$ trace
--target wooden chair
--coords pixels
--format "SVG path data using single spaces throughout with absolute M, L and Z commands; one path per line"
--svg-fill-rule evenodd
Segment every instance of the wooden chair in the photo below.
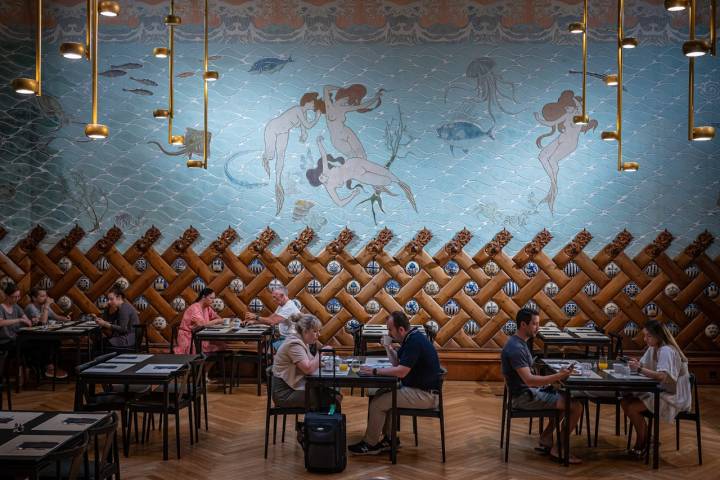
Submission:
M 424 409 L 402 408 L 397 408 L 397 415 L 398 419 L 396 423 L 399 431 L 400 419 L 401 416 L 408 416 L 412 417 L 415 446 L 418 446 L 418 436 L 417 417 L 434 418 L 439 419 L 440 427 L 442 461 L 444 464 L 446 460 L 445 437 L 444 414 L 443 391 L 443 386 L 447 373 L 446 368 L 442 368 L 439 376 L 438 405 L 436 408 Z
M 534 418 L 538 417 L 543 418 L 547 417 L 554 419 L 554 426 L 559 438 L 560 434 L 560 427 L 561 412 L 556 409 L 528 410 L 512 408 L 512 392 L 508 389 L 506 384 L 503 405 L 503 427 L 501 427 L 501 436 L 504 434 L 504 460 L 507 464 L 509 455 L 509 443 L 512 418 Z M 503 447 L 503 441 L 501 437 L 501 448 Z M 561 455 L 561 451 L 557 452 Z
M 9 373 L 5 371 L 7 356 L 8 358 L 9 352 L 7 351 L 0 351 L 0 410 L 3 410 L 3 396 L 2 398 L 3 391 L 6 391 L 8 407 L 8 410 L 12 410 L 12 389 L 9 376 Z
M 54 451 L 47 455 L 42 463 L 47 466 L 39 475 L 40 479 L 51 478 L 73 480 L 80 478 L 85 455 L 89 441 L 89 436 L 88 432 L 84 432 L 81 436 L 70 444 L 59 450 Z M 54 469 L 54 475 L 51 473 Z
M 700 406 L 697 385 L 697 380 L 694 374 L 690 373 L 689 377 L 693 398 L 693 406 L 690 411 L 678 413 L 675 418 L 676 434 L 676 450 L 680 450 L 680 421 L 685 420 L 694 421 L 696 425 L 696 432 L 698 459 L 699 465 L 702 465 L 702 446 L 700 416 Z M 653 423 L 656 419 L 654 414 L 648 411 L 642 413 L 648 420 L 648 426 L 647 439 L 649 445 L 652 441 Z M 629 449 L 631 444 L 631 439 L 633 431 L 633 427 L 631 423 L 628 432 L 627 448 Z M 649 452 L 648 447 L 645 460 L 648 464 Z
M 88 456 L 85 456 L 85 472 L 93 472 L 93 480 L 103 480 L 112 478 L 119 480 L 120 476 L 120 463 L 118 451 L 116 430 L 117 424 L 117 415 L 113 412 L 110 418 L 98 425 L 93 427 L 88 430 L 93 446 L 93 469 L 90 471 Z
M 193 400 L 190 394 L 189 380 L 192 372 L 192 368 L 186 368 L 176 376 L 170 385 L 169 394 L 170 399 L 167 412 L 170 415 L 174 415 L 175 419 L 176 443 L 177 459 L 181 458 L 180 451 L 180 414 L 183 409 L 187 409 L 190 432 L 190 438 L 191 446 L 194 442 L 194 433 L 196 422 L 193 413 Z M 153 391 L 127 402 L 127 409 L 129 413 L 133 415 L 137 413 L 149 414 L 160 413 L 162 422 L 162 414 L 165 413 L 163 402 L 163 391 Z M 128 432 L 127 437 L 129 437 L 132 429 L 132 425 L 128 424 Z M 144 418 L 143 424 L 146 423 Z
M 286 425 L 286 419 L 287 415 L 299 415 L 305 413 L 305 407 L 283 407 L 275 406 L 272 399 L 273 381 L 272 366 L 266 368 L 268 390 L 267 395 L 265 431 L 264 458 L 267 459 L 269 439 L 269 435 L 270 417 L 273 416 L 273 445 L 276 445 L 277 421 L 277 415 L 283 415 L 282 435 L 281 440 L 284 444 Z

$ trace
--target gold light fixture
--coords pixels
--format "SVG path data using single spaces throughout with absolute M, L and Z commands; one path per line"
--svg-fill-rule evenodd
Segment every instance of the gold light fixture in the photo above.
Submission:
M 587 38 L 588 16 L 588 0 L 584 0 L 583 9 L 583 18 L 581 23 L 574 22 L 568 26 L 568 30 L 572 33 L 582 35 L 582 105 L 581 114 L 573 116 L 573 122 L 578 125 L 587 125 L 589 122 L 589 116 L 587 115 L 586 102 L 586 95 L 587 91 L 586 87 L 587 79 Z
M 109 130 L 107 126 L 98 122 L 98 63 L 99 33 L 99 15 L 111 17 L 119 16 L 120 7 L 117 2 L 109 0 L 87 0 L 86 25 L 86 40 L 84 45 L 76 42 L 65 42 L 60 47 L 60 52 L 64 58 L 73 60 L 82 58 L 84 56 L 91 61 L 91 81 L 92 85 L 91 114 L 91 122 L 85 125 L 84 134 L 91 139 L 106 139 L 109 135 Z
M 41 71 L 42 43 L 42 0 L 36 0 L 36 47 L 35 70 L 35 79 L 25 78 L 16 78 L 11 81 L 11 87 L 16 93 L 26 95 L 34 94 L 37 96 L 42 96 Z
M 209 147 L 208 116 L 208 83 L 219 79 L 219 72 L 208 70 L 208 63 L 209 59 L 208 52 L 208 0 L 204 0 L 204 45 L 203 68 L 203 85 L 204 107 L 204 113 L 203 152 L 203 160 L 188 160 L 186 165 L 190 168 L 202 168 L 207 169 L 208 165 Z
M 613 74 L 607 75 L 605 81 L 607 85 L 617 88 L 616 123 L 615 131 L 605 131 L 601 133 L 601 139 L 605 141 L 615 141 L 618 145 L 618 155 L 617 168 L 619 172 L 636 172 L 639 168 L 639 163 L 635 162 L 624 162 L 622 155 L 622 109 L 623 89 L 622 85 L 623 77 L 623 48 L 633 48 L 637 46 L 637 40 L 631 37 L 624 37 L 624 0 L 618 0 L 617 9 L 617 74 Z
M 711 126 L 694 126 L 694 91 L 695 59 L 708 53 L 714 56 L 716 55 L 716 46 L 717 42 L 715 28 L 716 30 L 717 0 L 710 0 L 709 40 L 696 39 L 696 0 L 674 1 L 666 0 L 665 7 L 668 11 L 688 10 L 690 39 L 683 43 L 682 50 L 684 55 L 688 57 L 689 63 L 688 98 L 688 141 L 708 141 L 713 139 L 715 135 L 715 128 Z
M 688 6 L 688 0 L 665 0 L 664 5 L 665 9 L 672 12 L 685 10 Z
M 170 13 L 164 18 L 164 22 L 168 29 L 168 47 L 157 47 L 153 49 L 153 55 L 157 58 L 168 58 L 168 64 L 169 80 L 168 109 L 157 109 L 153 111 L 153 117 L 157 119 L 168 119 L 168 143 L 172 145 L 180 146 L 184 145 L 185 140 L 183 135 L 173 135 L 174 103 L 174 28 L 182 24 L 182 20 L 180 16 L 175 15 L 174 0 L 170 0 Z

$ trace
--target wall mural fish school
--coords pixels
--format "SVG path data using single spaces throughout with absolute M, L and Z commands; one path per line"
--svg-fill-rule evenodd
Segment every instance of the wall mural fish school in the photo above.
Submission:
M 599 132 L 615 123 L 615 92 L 602 81 L 615 67 L 614 2 L 594 2 L 591 18 L 587 99 L 591 123 L 581 126 L 571 122 L 581 107 L 581 56 L 577 37 L 566 33 L 566 24 L 582 14 L 579 2 L 454 2 L 452 9 L 441 6 L 448 2 L 212 2 L 210 63 L 222 76 L 210 89 L 210 168 L 206 171 L 188 170 L 184 161 L 203 156 L 200 8 L 195 2 L 176 2 L 184 24 L 176 29 L 175 125 L 186 141 L 183 147 L 167 145 L 167 125 L 152 118 L 152 110 L 167 105 L 168 62 L 152 58 L 152 48 L 167 41 L 163 19 L 168 5 L 142 1 L 123 4 L 123 16 L 101 32 L 100 115 L 112 132 L 106 141 L 88 141 L 82 133 L 89 116 L 89 65 L 66 62 L 57 53 L 59 44 L 83 36 L 84 2 L 49 2 L 53 24 L 45 31 L 44 96 L 30 99 L 0 88 L 1 175 L 7 246 L 17 241 L 32 224 L 41 223 L 50 233 L 45 242 L 53 243 L 76 222 L 88 231 L 102 231 L 116 224 L 128 233 L 159 225 L 167 244 L 191 224 L 209 241 L 230 224 L 247 240 L 268 225 L 286 240 L 308 225 L 318 233 L 320 246 L 346 226 L 355 232 L 361 245 L 385 225 L 392 229 L 400 246 L 424 226 L 432 230 L 439 246 L 464 226 L 475 234 L 470 250 L 487 242 L 501 228 L 511 229 L 514 237 L 507 250 L 514 251 L 545 227 L 558 239 L 547 248 L 552 252 L 585 227 L 597 238 L 587 249 L 599 248 L 625 227 L 633 233 L 638 249 L 666 227 L 678 238 L 673 246 L 680 249 L 705 229 L 720 234 L 720 145 L 717 141 L 691 145 L 685 137 L 687 62 L 680 52 L 685 23 L 665 12 L 660 1 L 639 1 L 627 6 L 627 19 L 641 47 L 625 55 L 624 156 L 642 166 L 635 175 L 616 172 L 616 145 L 599 141 Z M 33 67 L 34 45 L 26 41 L 29 25 L 0 24 L 1 77 L 10 79 Z M 704 124 L 720 122 L 720 65 L 715 57 L 697 61 L 696 118 Z M 0 17 L 13 18 L 23 6 L 0 6 Z

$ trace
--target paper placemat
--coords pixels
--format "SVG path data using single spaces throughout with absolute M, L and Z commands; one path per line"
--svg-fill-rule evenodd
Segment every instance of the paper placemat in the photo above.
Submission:
M 228 333 L 231 329 L 232 331 L 232 327 L 224 327 L 219 329 L 211 328 L 207 328 L 203 329 L 201 333 L 206 334 L 223 334 Z
M 86 332 L 93 329 L 97 327 L 98 326 L 91 326 L 89 327 L 70 327 L 63 329 L 63 331 L 68 332 L 74 332 L 79 333 Z
M 106 362 L 94 366 L 87 369 L 82 372 L 85 373 L 116 373 L 121 372 L 133 366 L 133 363 L 116 363 Z
M 556 332 L 541 332 L 542 337 L 545 337 L 549 339 L 558 338 L 567 338 L 572 339 L 573 337 L 569 333 L 565 332 L 558 331 Z
M 0 411 L 0 430 L 13 430 L 16 423 L 23 424 L 23 425 L 36 418 L 44 414 L 41 412 L 22 412 L 4 411 Z M 9 421 L 5 419 L 11 419 Z
M 332 377 L 333 375 L 332 370 L 322 370 L 322 374 L 318 369 L 314 373 L 315 376 Z M 335 372 L 335 376 L 337 377 L 346 376 L 350 373 L 350 369 L 348 368 L 347 370 L 343 371 L 339 370 L 339 367 L 336 367 Z
M 582 338 L 603 339 L 608 339 L 610 338 L 606 335 L 601 333 L 590 333 L 578 332 L 574 332 L 578 337 Z
M 374 367 L 382 367 L 391 366 L 391 361 L 387 358 L 377 357 L 379 358 L 367 358 L 364 364 L 365 366 Z
M 82 431 L 87 429 L 105 417 L 105 414 L 80 413 L 71 413 L 69 414 L 58 414 L 32 429 L 34 431 Z
M 18 435 L 0 446 L 0 456 L 4 455 L 11 456 L 36 457 L 41 457 L 53 450 L 57 448 L 73 436 L 71 435 Z M 44 443 L 48 443 L 47 447 L 43 448 L 30 448 L 33 444 Z M 17 448 L 24 444 L 26 444 L 26 448 Z
M 648 377 L 638 373 L 631 373 L 627 375 L 623 374 L 616 373 L 613 369 L 604 369 L 603 371 L 614 378 L 621 379 L 648 379 Z
M 112 358 L 108 360 L 108 363 L 129 363 L 133 364 L 142 362 L 154 356 L 151 354 L 123 354 Z
M 143 367 L 135 373 L 142 374 L 162 374 L 171 373 L 183 367 L 183 364 L 150 364 Z
M 367 324 L 362 326 L 365 329 L 387 329 L 387 326 L 382 324 Z

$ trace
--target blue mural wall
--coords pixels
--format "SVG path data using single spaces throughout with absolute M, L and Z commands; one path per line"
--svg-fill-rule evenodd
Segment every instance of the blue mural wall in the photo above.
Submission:
M 124 229 L 126 246 L 153 223 L 161 229 L 165 246 L 191 224 L 209 241 L 230 224 L 248 242 L 266 225 L 274 229 L 285 243 L 307 224 L 319 234 L 318 249 L 346 225 L 358 235 L 358 246 L 386 225 L 396 234 L 396 246 L 408 242 L 422 226 L 435 233 L 431 252 L 464 226 L 476 235 L 468 251 L 478 248 L 504 227 L 515 235 L 507 250 L 515 251 L 545 227 L 556 237 L 547 250 L 556 251 L 585 227 L 596 237 L 585 251 L 595 252 L 625 227 L 636 237 L 628 251 L 637 251 L 667 227 L 677 238 L 670 252 L 678 251 L 705 229 L 720 234 L 720 144 L 687 142 L 687 62 L 679 50 L 685 34 L 658 2 L 642 2 L 630 9 L 641 48 L 625 53 L 624 160 L 640 162 L 639 173 L 617 173 L 617 145 L 600 141 L 600 131 L 615 128 L 615 90 L 605 86 L 601 76 L 615 71 L 614 25 L 602 24 L 591 35 L 587 100 L 591 124 L 581 130 L 569 120 L 579 109 L 581 57 L 578 38 L 565 32 L 565 24 L 582 14 L 578 4 L 553 0 L 542 7 L 551 24 L 503 26 L 503 2 L 458 5 L 468 24 L 424 27 L 412 8 L 426 8 L 434 2 L 377 3 L 384 25 L 340 28 L 337 2 L 324 5 L 295 4 L 293 12 L 305 20 L 302 26 L 256 26 L 261 1 L 234 5 L 217 2 L 210 47 L 211 64 L 222 76 L 210 89 L 210 163 L 207 171 L 185 168 L 186 159 L 202 157 L 201 137 L 187 129 L 202 129 L 202 40 L 197 23 L 178 29 L 175 72 L 176 133 L 190 132 L 186 148 L 167 145 L 167 123 L 152 118 L 152 109 L 167 107 L 168 62 L 151 57 L 152 47 L 166 44 L 166 30 L 161 20 L 168 6 L 137 3 L 124 12 L 141 20 L 134 25 L 104 25 L 100 53 L 100 121 L 111 128 L 106 141 L 87 141 L 82 131 L 90 116 L 90 70 L 87 62 L 71 63 L 57 55 L 60 42 L 83 38 L 84 2 L 71 7 L 49 4 L 58 23 L 46 31 L 43 64 L 44 98 L 25 98 L 0 88 L 2 223 L 9 232 L 2 244 L 13 244 L 38 222 L 51 233 L 44 241 L 54 243 L 76 222 L 93 233 L 83 241 L 88 245 L 114 223 Z M 711 57 L 699 59 L 696 81 L 696 123 L 720 126 L 720 62 Z M 31 73 L 35 52 L 27 28 L 2 26 L 0 77 L 7 79 Z M 197 19 L 199 5 L 179 12 Z M 615 2 L 601 2 L 604 14 L 612 13 Z M 313 99 L 300 108 L 300 99 L 310 92 Z M 321 143 L 327 154 L 325 165 L 321 159 Z

